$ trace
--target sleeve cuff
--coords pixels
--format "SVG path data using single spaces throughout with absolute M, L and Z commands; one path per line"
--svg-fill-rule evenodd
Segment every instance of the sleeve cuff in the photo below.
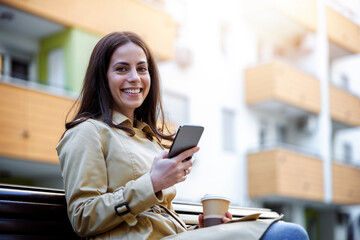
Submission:
M 136 217 L 138 214 L 155 205 L 163 201 L 163 196 L 162 191 L 155 193 L 154 194 L 150 173 L 147 173 L 142 176 L 136 180 L 130 182 L 124 187 L 122 192 L 120 188 L 115 191 L 115 196 L 117 199 L 117 205 L 115 206 L 115 210 L 116 214 L 123 218 L 130 226 L 134 226 L 137 222 Z
M 127 201 L 128 200 L 132 212 L 137 215 L 138 214 L 155 205 L 163 201 L 163 195 L 162 191 L 155 193 L 153 189 L 152 181 L 151 180 L 150 173 L 146 173 L 135 181 L 134 181 L 129 193 L 125 192 L 124 194 Z

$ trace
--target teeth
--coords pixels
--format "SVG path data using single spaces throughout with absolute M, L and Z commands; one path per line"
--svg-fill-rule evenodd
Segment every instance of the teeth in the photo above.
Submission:
M 140 93 L 140 89 L 126 89 L 122 91 L 126 92 L 124 93 L 129 93 L 133 94 Z

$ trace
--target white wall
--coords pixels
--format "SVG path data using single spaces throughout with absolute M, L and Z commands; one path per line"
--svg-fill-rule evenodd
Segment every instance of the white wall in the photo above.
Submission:
M 275 114 L 269 115 L 257 113 L 246 106 L 244 87 L 244 69 L 257 62 L 257 49 L 255 37 L 240 17 L 241 7 L 241 2 L 213 1 L 200 0 L 196 1 L 187 0 L 167 1 L 168 11 L 173 13 L 179 25 L 179 34 L 177 38 L 177 47 L 183 57 L 174 61 L 160 63 L 159 67 L 164 91 L 170 94 L 176 93 L 187 98 L 189 103 L 188 123 L 204 125 L 205 130 L 199 145 L 201 149 L 199 153 L 195 155 L 196 161 L 192 172 L 185 182 L 177 185 L 177 194 L 176 201 L 199 202 L 202 196 L 207 193 L 221 194 L 230 197 L 233 205 L 248 206 L 254 204 L 248 200 L 247 185 L 247 154 L 249 150 L 259 146 L 259 121 L 265 118 L 268 125 L 268 140 L 276 140 L 276 125 L 281 124 L 288 125 L 288 142 L 302 146 L 310 152 L 320 152 L 323 141 L 318 125 L 312 133 L 306 134 L 297 132 L 294 119 L 289 120 Z M 233 153 L 224 152 L 222 148 L 222 124 L 221 111 L 224 107 L 236 113 L 236 141 L 237 151 Z M 302 55 L 292 59 L 296 66 L 315 76 L 319 74 L 314 69 L 319 53 L 309 47 L 309 50 Z M 318 40 L 314 39 L 314 35 L 310 35 L 304 44 L 315 46 Z M 303 222 L 303 216 L 299 207 L 294 218 L 295 222 Z M 336 150 L 345 136 L 337 134 L 334 148 Z M 227 25 L 227 31 L 223 38 L 219 37 L 223 25 Z M 360 146 L 356 145 L 355 149 L 360 157 Z M 360 144 L 360 139 L 351 138 L 356 142 Z M 320 116 L 315 116 L 317 123 Z M 224 50 L 220 47 L 225 46 Z
M 204 125 L 205 129 L 199 145 L 202 150 L 194 156 L 197 160 L 186 182 L 177 185 L 177 200 L 182 200 L 194 202 L 199 202 L 202 196 L 207 193 L 221 194 L 230 197 L 233 204 L 239 205 L 245 203 L 247 192 L 246 160 L 245 155 L 247 147 L 247 141 L 243 138 L 248 136 L 247 115 L 247 109 L 244 102 L 243 73 L 245 66 L 255 61 L 256 52 L 254 41 L 239 17 L 240 3 L 225 4 L 224 2 L 202 0 L 200 1 L 175 1 L 173 8 L 168 6 L 169 12 L 173 11 L 180 25 L 177 47 L 181 50 L 187 50 L 191 53 L 189 59 L 191 64 L 187 67 L 180 66 L 176 61 L 161 63 L 159 67 L 164 91 L 181 93 L 189 98 L 189 123 Z M 222 148 L 222 119 L 221 112 L 223 108 L 229 109 L 235 113 L 236 119 L 236 143 L 238 150 L 233 153 L 225 153 Z M 222 36 L 221 31 L 225 32 Z

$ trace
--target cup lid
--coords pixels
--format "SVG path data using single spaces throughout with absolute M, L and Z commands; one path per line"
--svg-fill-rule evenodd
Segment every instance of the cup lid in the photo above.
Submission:
M 206 200 L 215 199 L 219 199 L 227 201 L 231 202 L 230 201 L 230 199 L 226 197 L 214 194 L 205 194 L 205 195 L 202 199 L 201 197 L 201 202 Z

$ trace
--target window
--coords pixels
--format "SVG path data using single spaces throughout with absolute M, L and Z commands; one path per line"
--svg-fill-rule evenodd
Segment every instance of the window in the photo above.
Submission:
M 276 128 L 276 137 L 277 143 L 286 143 L 287 128 L 285 126 L 281 125 L 277 125 Z
M 267 125 L 265 121 L 261 121 L 260 124 L 259 139 L 259 143 L 260 147 L 264 147 L 266 143 L 267 133 Z
M 0 53 L 0 75 L 1 75 L 5 74 L 3 72 L 3 57 Z
M 14 58 L 12 58 L 11 61 L 11 77 L 25 80 L 29 80 L 29 63 L 26 61 Z
M 232 111 L 227 109 L 223 109 L 222 112 L 222 123 L 223 147 L 224 151 L 232 152 L 236 152 L 235 131 L 235 113 Z
M 346 142 L 343 144 L 343 148 L 344 160 L 345 162 L 350 163 L 352 162 L 352 158 L 353 152 L 352 145 L 350 143 Z
M 347 75 L 346 74 L 342 74 L 341 77 L 341 84 L 343 89 L 345 90 L 349 90 L 349 79 Z

